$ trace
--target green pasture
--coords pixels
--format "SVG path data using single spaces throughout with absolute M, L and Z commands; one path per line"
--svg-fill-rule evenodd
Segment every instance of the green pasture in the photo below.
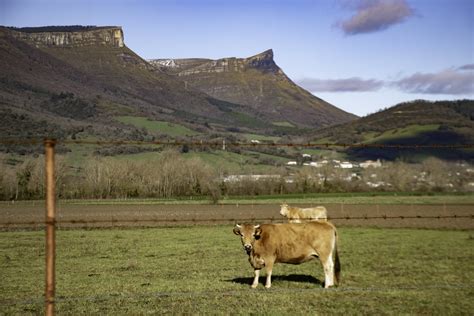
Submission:
M 267 141 L 271 141 L 275 142 L 279 140 L 280 138 L 281 137 L 272 136 L 268 136 L 257 134 L 253 134 L 245 133 L 247 134 L 242 134 L 246 139 L 250 141 L 251 140 Z
M 342 268 L 342 283 L 339 287 L 327 290 L 322 289 L 323 272 L 318 262 L 310 262 L 300 265 L 276 264 L 273 273 L 273 287 L 268 290 L 263 287 L 264 272 L 258 289 L 250 289 L 253 273 L 239 240 L 232 232 L 232 225 L 141 229 L 63 230 L 57 232 L 56 287 L 56 310 L 58 314 L 108 314 L 131 315 L 154 314 L 281 314 L 316 315 L 337 314 L 398 315 L 403 314 L 420 315 L 470 315 L 474 309 L 474 271 L 471 266 L 474 261 L 473 233 L 468 231 L 358 228 L 339 228 L 339 245 Z M 41 314 L 43 310 L 44 272 L 44 232 L 36 231 L 0 232 L 0 314 Z
M 305 154 L 309 154 L 313 156 L 313 160 L 317 160 L 315 161 L 321 160 L 321 156 L 324 157 L 328 157 L 325 159 L 334 159 L 343 160 L 347 159 L 346 154 L 343 152 L 325 149 L 315 149 L 307 148 L 300 151 Z
M 276 121 L 271 123 L 273 124 L 273 125 L 281 127 L 287 127 L 291 128 L 296 127 L 293 124 L 287 121 Z
M 244 150 L 239 153 L 235 153 L 230 151 L 215 150 L 206 152 L 191 151 L 182 155 L 185 159 L 198 158 L 218 171 L 223 171 L 240 174 L 253 173 L 276 173 L 275 164 L 284 165 L 289 159 L 282 157 L 248 150 Z M 97 145 L 91 144 L 82 145 L 70 144 L 68 146 L 70 152 L 65 155 L 66 161 L 69 165 L 77 167 L 83 166 L 84 162 L 93 157 L 94 151 L 98 149 Z M 161 152 L 157 151 L 148 151 L 139 153 L 115 155 L 110 157 L 111 159 L 137 161 L 151 161 L 158 160 L 161 156 Z M 156 146 L 149 146 L 150 150 L 158 148 Z M 175 150 L 181 150 L 177 146 Z M 274 161 L 273 165 L 268 163 Z
M 276 173 L 275 166 L 263 164 L 260 160 L 265 158 L 270 159 L 278 163 L 283 163 L 285 160 L 280 157 L 256 152 L 246 151 L 242 151 L 241 154 L 227 151 L 215 151 L 211 152 L 191 152 L 182 156 L 187 159 L 198 158 L 202 161 L 215 169 L 215 170 L 229 172 L 227 173 L 243 174 Z
M 366 135 L 365 139 L 370 143 L 381 143 L 395 139 L 407 138 L 414 137 L 422 133 L 430 132 L 438 130 L 440 124 L 429 124 L 425 125 L 410 125 L 403 128 L 394 129 L 388 130 L 379 135 L 371 134 Z

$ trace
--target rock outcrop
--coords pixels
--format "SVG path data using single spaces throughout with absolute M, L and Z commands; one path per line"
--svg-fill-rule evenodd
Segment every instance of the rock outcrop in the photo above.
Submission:
M 217 73 L 240 72 L 251 68 L 274 73 L 283 74 L 280 68 L 276 64 L 273 59 L 273 53 L 272 48 L 249 58 L 238 58 L 232 57 L 215 60 L 207 59 L 156 59 L 148 60 L 151 64 L 168 72 L 173 73 L 179 76 L 186 76 L 207 73 Z
M 185 82 L 187 88 L 203 92 L 215 98 L 229 102 L 250 106 L 261 116 L 277 124 L 283 123 L 292 126 L 298 126 L 308 128 L 322 127 L 354 120 L 356 116 L 341 110 L 311 94 L 294 83 L 278 66 L 274 60 L 273 50 L 270 49 L 256 55 L 246 58 L 237 58 L 233 57 L 214 60 L 208 59 L 159 59 L 149 60 L 158 70 L 177 77 Z
M 100 45 L 105 46 L 120 47 L 124 47 L 124 40 L 122 28 L 117 26 L 105 27 L 78 27 L 72 26 L 70 27 L 51 27 L 29 28 L 6 28 L 11 35 L 17 39 L 28 42 L 39 48 L 44 47 L 74 47 Z

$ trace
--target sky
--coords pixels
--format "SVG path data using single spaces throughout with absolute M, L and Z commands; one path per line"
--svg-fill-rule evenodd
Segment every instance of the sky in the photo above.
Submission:
M 248 57 L 273 48 L 275 62 L 280 66 L 290 79 L 315 95 L 346 111 L 363 117 L 399 103 L 418 99 L 437 100 L 474 99 L 474 0 L 240 0 L 113 0 L 0 0 L 0 25 L 21 27 L 55 25 L 103 25 L 123 26 L 126 45 L 145 59 L 162 58 L 201 58 Z

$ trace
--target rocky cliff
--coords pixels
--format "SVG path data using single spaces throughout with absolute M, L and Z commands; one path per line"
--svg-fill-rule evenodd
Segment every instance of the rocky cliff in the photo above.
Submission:
M 292 126 L 299 126 L 312 128 L 326 126 L 353 120 L 356 116 L 343 111 L 320 99 L 295 84 L 278 66 L 274 60 L 273 50 L 271 49 L 247 58 L 224 58 L 216 60 L 206 59 L 156 59 L 148 61 L 160 71 L 173 75 L 184 81 L 187 88 L 200 91 L 225 101 L 249 106 L 258 111 L 259 115 L 279 124 L 283 123 Z
M 232 57 L 215 60 L 207 59 L 156 59 L 148 60 L 151 64 L 169 73 L 173 73 L 179 76 L 185 76 L 208 73 L 241 72 L 251 68 L 281 74 L 283 73 L 273 60 L 273 49 L 268 50 L 248 58 L 238 58 Z
M 17 39 L 25 41 L 32 44 L 37 47 L 76 47 L 98 45 L 117 47 L 124 47 L 124 38 L 122 28 L 117 26 L 105 27 L 84 27 L 72 26 L 70 27 L 50 27 L 28 28 L 5 28 L 11 35 Z

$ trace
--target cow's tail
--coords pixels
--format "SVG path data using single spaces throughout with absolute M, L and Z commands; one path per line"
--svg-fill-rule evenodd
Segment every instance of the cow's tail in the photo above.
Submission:
M 334 275 L 336 282 L 337 285 L 340 285 L 341 269 L 340 259 L 339 259 L 337 243 L 338 239 L 337 231 L 335 229 L 335 239 L 334 250 L 335 254 L 334 269 Z

